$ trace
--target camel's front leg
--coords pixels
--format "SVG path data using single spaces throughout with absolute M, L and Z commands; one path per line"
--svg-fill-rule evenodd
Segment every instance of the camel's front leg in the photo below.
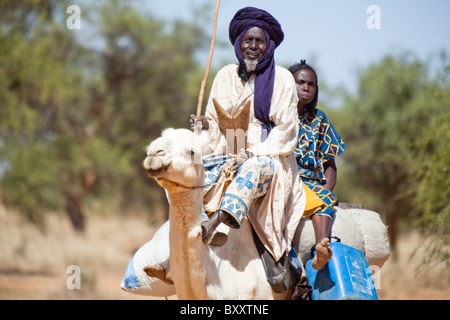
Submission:
M 144 272 L 150 277 L 154 277 L 159 279 L 165 282 L 165 283 L 173 285 L 173 281 L 171 278 L 170 270 L 169 268 L 165 269 L 167 268 L 161 264 L 157 264 L 159 265 L 152 266 L 150 265 L 143 268 Z

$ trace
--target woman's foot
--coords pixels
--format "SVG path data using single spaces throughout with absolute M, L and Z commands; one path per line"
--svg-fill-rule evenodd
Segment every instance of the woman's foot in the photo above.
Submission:
M 329 238 L 325 238 L 320 241 L 320 242 L 316 244 L 316 254 L 313 259 L 312 266 L 313 268 L 317 270 L 321 270 L 331 258 L 332 256 L 332 250 L 330 246 L 330 242 Z

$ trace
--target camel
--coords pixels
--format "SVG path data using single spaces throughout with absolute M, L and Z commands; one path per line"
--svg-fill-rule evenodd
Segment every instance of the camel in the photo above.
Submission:
M 166 190 L 170 204 L 169 215 L 169 227 L 170 273 L 179 299 L 256 299 L 261 300 L 290 298 L 288 291 L 279 293 L 273 291 L 267 280 L 263 265 L 254 242 L 250 223 L 247 219 L 240 229 L 233 229 L 221 224 L 217 230 L 228 235 L 228 240 L 225 246 L 211 246 L 203 243 L 201 236 L 201 227 L 200 214 L 202 207 L 204 172 L 201 156 L 205 142 L 199 136 L 187 129 L 166 129 L 159 138 L 154 141 L 146 148 L 147 156 L 143 163 L 146 173 Z M 356 212 L 340 219 L 344 223 L 333 225 L 333 230 L 341 228 L 345 235 L 342 243 L 348 243 L 359 249 L 364 250 L 364 239 L 348 232 L 349 223 L 356 226 L 356 219 L 362 221 L 366 215 L 363 211 L 368 211 L 372 217 L 371 211 L 358 209 L 348 209 Z M 309 258 L 311 245 L 310 232 L 303 232 L 312 228 L 311 219 L 303 219 L 298 228 L 293 244 L 303 263 Z M 389 249 L 386 245 L 387 239 L 384 224 L 380 230 L 379 223 L 375 218 L 371 221 L 378 226 L 373 237 L 380 238 L 382 243 L 371 256 L 376 256 L 375 263 L 381 267 L 389 256 Z
M 228 239 L 227 243 L 224 247 L 211 246 L 204 244 L 201 237 L 201 228 L 200 213 L 202 208 L 204 171 L 202 162 L 198 160 L 198 156 L 202 154 L 202 144 L 197 135 L 186 129 L 166 129 L 161 136 L 147 147 L 147 156 L 143 164 L 148 176 L 154 178 L 159 185 L 166 189 L 170 203 L 169 216 L 170 231 L 169 238 L 170 252 L 175 253 L 170 255 L 170 271 L 179 299 L 285 299 L 287 293 L 278 294 L 273 291 L 266 279 L 265 271 L 254 243 L 250 224 L 246 221 L 239 230 L 227 229 Z

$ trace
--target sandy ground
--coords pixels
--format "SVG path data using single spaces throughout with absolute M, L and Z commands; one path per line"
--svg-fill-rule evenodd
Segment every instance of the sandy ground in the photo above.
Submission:
M 128 263 L 136 250 L 151 238 L 156 229 L 141 218 L 115 215 L 115 219 L 98 216 L 89 218 L 88 228 L 84 235 L 77 234 L 63 217 L 52 214 L 48 215 L 45 233 L 22 220 L 19 214 L 0 208 L 0 299 L 28 299 L 32 300 L 59 299 L 165 299 L 135 295 L 120 290 L 120 283 Z M 411 259 L 411 254 L 422 240 L 415 232 L 400 236 L 398 255 L 387 262 L 376 277 L 377 292 L 380 299 L 439 299 L 450 300 L 450 271 L 445 269 L 443 265 L 437 265 L 427 269 L 417 269 L 420 265 L 420 253 Z M 73 265 L 79 267 L 81 275 L 80 289 L 68 289 L 67 281 L 74 272 L 67 272 L 67 268 Z M 176 299 L 176 295 L 167 299 Z
M 380 300 L 450 300 L 450 271 L 443 262 L 436 264 L 427 266 L 423 264 L 422 259 L 424 257 L 427 240 L 420 237 L 417 232 L 410 232 L 401 234 L 396 255 L 392 255 L 380 271 L 379 281 L 380 287 L 377 291 Z

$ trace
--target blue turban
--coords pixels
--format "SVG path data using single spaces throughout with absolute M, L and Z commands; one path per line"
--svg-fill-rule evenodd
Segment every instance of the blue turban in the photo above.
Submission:
M 255 116 L 264 124 L 263 128 L 269 133 L 274 124 L 270 121 L 269 117 L 271 100 L 273 93 L 275 74 L 274 50 L 283 40 L 284 34 L 278 21 L 266 11 L 252 7 L 245 7 L 237 12 L 230 23 L 229 30 L 229 38 L 235 49 L 235 54 L 239 61 L 239 76 L 246 71 L 244 59 L 240 47 L 244 36 L 248 29 L 256 26 L 264 30 L 267 44 L 267 48 L 256 67 L 254 107 Z

